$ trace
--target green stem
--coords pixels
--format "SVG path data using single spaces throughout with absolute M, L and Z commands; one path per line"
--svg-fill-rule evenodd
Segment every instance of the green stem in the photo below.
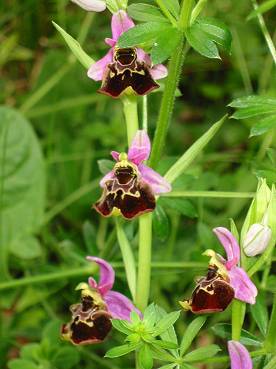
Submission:
M 2 128 L 2 135 L 3 139 L 1 143 L 2 145 L 1 151 L 0 174 L 0 231 L 1 233 L 4 226 L 3 220 L 4 214 L 3 215 L 4 203 L 4 186 L 5 174 L 6 152 L 7 148 L 8 132 L 9 128 L 8 124 L 4 124 Z M 9 279 L 9 267 L 8 258 L 9 252 L 7 242 L 2 238 L 1 242 L 1 234 L 0 236 L 0 279 Z
M 246 192 L 239 192 L 209 191 L 172 191 L 169 193 L 165 193 L 167 194 L 162 195 L 162 197 L 191 197 L 222 198 L 253 198 L 255 194 L 256 193 Z
M 163 0 L 155 0 L 159 7 L 163 13 L 168 19 L 172 24 L 173 26 L 177 26 L 177 22 L 176 20 L 171 14 L 164 3 Z
M 135 134 L 139 128 L 138 114 L 138 110 L 137 97 L 135 96 L 124 96 L 122 99 L 125 118 L 127 130 L 128 145 L 130 146 L 130 145 Z
M 139 217 L 139 245 L 138 268 L 137 290 L 136 295 L 136 305 L 142 312 L 147 307 L 149 296 L 150 289 L 151 269 L 151 259 L 152 237 L 152 213 L 148 213 Z
M 275 64 L 276 66 L 276 50 L 271 37 L 266 26 L 264 19 L 262 15 L 263 14 L 258 13 L 257 15 L 260 27 L 269 49 Z M 258 10 L 258 5 L 256 0 L 252 0 L 252 3 L 255 10 Z
M 274 352 L 275 354 L 276 342 L 276 294 L 274 294 L 273 306 L 272 310 L 269 324 L 268 331 L 265 341 L 264 346 L 268 352 Z
M 133 300 L 135 300 L 136 288 L 136 268 L 134 256 L 131 247 L 124 231 L 122 227 L 118 218 L 116 218 L 116 223 L 117 237 L 121 252 L 125 268 L 127 281 Z
M 232 339 L 238 341 L 239 341 L 244 320 L 246 308 L 246 304 L 244 302 L 235 299 L 232 304 Z
M 208 0 L 199 0 L 197 4 L 195 6 L 192 12 L 191 17 L 190 23 L 192 24 L 200 14 L 207 3 Z
M 184 0 L 183 3 L 183 5 L 180 13 L 179 24 L 179 28 L 185 30 L 188 26 L 189 28 L 191 17 L 194 0 Z
M 143 115 L 142 124 L 143 130 L 148 131 L 148 108 L 147 99 L 147 95 L 146 95 L 144 96 L 143 97 Z
M 81 267 L 68 269 L 61 271 L 56 272 L 37 275 L 19 279 L 15 279 L 7 281 L 0 283 L 0 290 L 15 288 L 29 285 L 45 283 L 52 282 L 52 281 L 67 278 L 71 278 L 81 276 L 91 275 L 94 270 L 92 266 L 86 267 Z M 172 270 L 181 269 L 202 269 L 206 268 L 206 263 L 198 262 L 152 262 L 151 267 L 154 269 L 174 269 Z M 120 269 L 124 268 L 124 264 L 120 262 L 111 262 L 112 266 L 116 269 Z

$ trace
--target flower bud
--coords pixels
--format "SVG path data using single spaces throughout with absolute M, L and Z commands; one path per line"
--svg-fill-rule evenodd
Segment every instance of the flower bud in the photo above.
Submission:
M 87 11 L 91 11 L 100 12 L 106 9 L 106 2 L 103 0 L 72 0 L 72 1 Z
M 257 223 L 251 225 L 245 237 L 243 245 L 243 248 L 246 255 L 251 257 L 262 253 L 267 247 L 271 239 L 272 232 L 270 227 L 266 225 Z

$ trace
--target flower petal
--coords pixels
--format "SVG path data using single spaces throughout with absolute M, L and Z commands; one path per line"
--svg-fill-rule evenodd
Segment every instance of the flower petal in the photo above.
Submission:
M 115 178 L 113 171 L 108 172 L 102 179 L 101 178 L 100 185 L 103 189 L 104 188 L 106 181 L 110 180 Z
M 115 291 L 109 291 L 104 297 L 105 302 L 107 305 L 109 313 L 111 314 L 113 319 L 117 319 L 130 320 L 130 314 L 132 311 L 136 311 L 140 316 L 141 314 L 140 312 L 127 297 L 120 293 Z
M 168 71 L 166 67 L 162 64 L 156 64 L 150 69 L 150 73 L 153 79 L 156 80 L 158 80 L 167 77 L 168 73 Z
M 230 280 L 230 284 L 233 288 L 235 291 L 235 298 L 250 304 L 255 304 L 258 291 L 256 287 L 247 274 L 242 268 L 234 266 L 228 273 Z
M 162 193 L 166 193 L 171 191 L 171 187 L 170 183 L 167 182 L 164 177 L 163 177 L 155 171 L 147 166 L 143 164 L 140 164 L 138 168 L 144 181 L 149 184 L 155 194 Z
M 134 23 L 130 17 L 128 17 L 127 13 L 123 10 L 119 10 L 117 13 L 113 14 L 112 19 L 111 25 L 112 31 L 112 39 L 117 42 L 120 36 L 129 29 L 135 26 Z
M 103 76 L 106 68 L 108 64 L 112 62 L 113 58 L 113 51 L 111 48 L 105 56 L 90 66 L 90 67 L 87 73 L 88 77 L 96 81 L 99 81 L 103 79 Z
M 240 259 L 240 248 L 236 239 L 235 238 L 229 230 L 223 227 L 218 227 L 213 229 L 214 234 L 215 233 L 225 250 L 227 255 L 227 261 L 225 265 L 228 270 L 229 270 L 233 267 L 231 266 L 237 265 Z
M 100 12 L 105 10 L 106 8 L 106 2 L 102 0 L 70 0 L 75 3 L 87 11 L 91 11 Z
M 231 340 L 232 341 L 228 341 L 228 349 L 230 357 L 231 365 L 231 369 L 252 369 L 253 367 L 252 360 L 248 351 L 247 350 L 240 342 Z
M 147 160 L 150 154 L 151 146 L 149 137 L 145 130 L 138 130 L 133 139 L 130 147 L 128 153 L 128 159 L 134 163 L 134 164 L 139 165 L 142 161 Z
M 111 38 L 105 38 L 105 43 L 111 47 L 114 47 L 116 45 L 116 41 Z
M 116 151 L 111 151 L 111 155 L 115 161 L 119 161 L 119 159 L 120 153 Z
M 152 63 L 150 56 L 142 49 L 141 48 L 137 48 L 136 50 L 137 56 L 137 60 L 140 61 L 144 62 L 148 65 L 147 66 L 151 67 Z
M 97 257 L 87 256 L 87 260 L 94 262 L 96 262 L 100 267 L 100 278 L 98 284 L 98 289 L 101 294 L 101 295 L 105 295 L 113 286 L 115 277 L 115 273 L 112 267 L 109 263 L 102 259 Z

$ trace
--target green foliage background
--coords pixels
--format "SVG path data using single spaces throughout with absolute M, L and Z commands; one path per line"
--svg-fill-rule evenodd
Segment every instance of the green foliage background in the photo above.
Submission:
M 124 358 L 111 361 L 102 357 L 107 349 L 121 340 L 115 332 L 105 344 L 93 347 L 75 348 L 59 340 L 58 331 L 60 322 L 69 320 L 68 307 L 79 299 L 73 287 L 89 275 L 90 267 L 84 259 L 87 254 L 100 255 L 115 263 L 117 272 L 116 289 L 128 294 L 125 277 L 112 219 L 102 219 L 91 209 L 91 205 L 100 195 L 98 184 L 101 175 L 98 160 L 109 159 L 110 149 L 125 150 L 126 141 L 123 116 L 120 102 L 95 93 L 99 85 L 88 78 L 82 66 L 73 60 L 63 41 L 52 25 L 52 19 L 77 38 L 82 24 L 91 23 L 83 48 L 97 60 L 106 53 L 106 46 L 102 40 L 110 35 L 110 14 L 106 12 L 87 16 L 83 10 L 65 0 L 40 1 L 34 0 L 8 0 L 0 3 L 0 65 L 1 69 L 0 90 L 0 102 L 20 112 L 0 108 L 0 133 L 9 130 L 7 139 L 9 149 L 7 157 L 0 156 L 2 165 L 8 163 L 1 175 L 1 283 L 7 278 L 6 262 L 8 257 L 9 273 L 17 279 L 41 274 L 76 270 L 75 276 L 1 291 L 0 362 L 4 369 L 9 359 L 17 357 L 20 347 L 28 343 L 36 343 L 25 350 L 26 369 L 38 369 L 28 364 L 28 358 L 37 356 L 41 369 L 52 368 L 128 368 L 129 362 Z M 252 9 L 250 1 L 215 0 L 209 3 L 204 13 L 225 22 L 231 30 L 233 38 L 232 56 L 222 53 L 222 61 L 207 59 L 192 51 L 186 59 L 180 84 L 181 95 L 177 100 L 163 159 L 159 166 L 160 173 L 164 173 L 171 163 L 227 111 L 227 106 L 234 98 L 258 93 L 276 97 L 276 78 L 272 60 L 256 20 L 244 21 Z M 203 251 L 209 247 L 221 249 L 210 230 L 215 226 L 227 226 L 231 217 L 240 228 L 250 202 L 249 198 L 188 198 L 162 200 L 154 221 L 153 269 L 151 299 L 169 311 L 179 308 L 178 301 L 191 293 L 194 277 L 205 273 Z M 257 176 L 266 177 L 269 184 L 275 181 L 276 146 L 272 131 L 263 136 L 249 138 L 250 129 L 255 122 L 254 118 L 247 120 L 228 120 L 195 164 L 175 182 L 174 188 L 189 191 L 256 191 Z M 221 343 L 209 327 L 229 318 L 228 310 L 224 314 L 212 316 L 196 342 Z M 149 132 L 152 137 L 162 95 L 157 91 L 149 96 Z M 137 247 L 136 222 L 127 224 L 127 234 L 133 245 Z M 192 262 L 189 268 L 177 267 L 158 268 L 158 262 Z M 275 31 L 275 7 L 265 17 L 270 33 Z M 183 313 L 176 330 L 181 335 L 192 316 Z M 270 275 L 266 289 L 275 289 L 275 275 Z M 259 334 L 254 322 L 248 321 L 246 325 Z M 110 162 L 100 161 L 100 169 L 108 166 Z M 267 305 L 271 303 L 268 296 Z

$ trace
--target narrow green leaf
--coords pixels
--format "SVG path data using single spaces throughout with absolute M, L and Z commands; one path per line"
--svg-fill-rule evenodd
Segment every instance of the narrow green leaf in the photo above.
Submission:
M 126 276 L 130 291 L 132 295 L 132 299 L 135 300 L 136 286 L 136 267 L 135 260 L 132 249 L 127 238 L 125 233 L 118 219 L 116 219 L 116 226 L 118 242 L 119 243 L 123 259 L 126 272 Z
M 251 129 L 250 133 L 250 137 L 264 134 L 265 133 L 271 129 L 275 128 L 276 126 L 276 114 L 272 116 L 269 116 L 258 121 L 258 123 L 254 125 Z
M 270 10 L 274 7 L 276 6 L 276 0 L 269 0 L 265 1 L 261 4 L 258 7 L 258 8 L 251 12 L 247 18 L 247 20 L 250 20 L 254 18 L 259 14 L 262 14 Z
M 160 10 L 155 6 L 148 4 L 138 3 L 136 4 L 131 4 L 128 8 L 127 13 L 128 11 L 129 16 L 135 20 L 143 22 L 162 22 L 169 23 L 168 19 L 164 17 Z
M 257 297 L 256 302 L 254 305 L 250 305 L 250 309 L 252 316 L 264 337 L 266 336 L 268 324 L 268 313 L 265 300 L 264 295 L 259 292 Z
M 173 369 L 178 365 L 174 363 L 170 364 L 168 364 L 160 367 L 157 369 Z
M 207 318 L 206 316 L 200 316 L 195 319 L 190 323 L 185 331 L 180 347 L 180 355 L 183 356 L 188 349 L 202 327 L 205 323 Z
M 169 221 L 166 213 L 163 208 L 160 204 L 157 204 L 156 208 L 153 214 L 153 230 L 156 237 L 162 241 L 166 240 L 169 234 Z
M 153 336 L 157 336 L 161 334 L 171 327 L 176 321 L 179 317 L 180 315 L 180 311 L 177 311 L 167 314 L 159 320 L 153 332 Z
M 153 366 L 153 359 L 151 351 L 148 345 L 146 344 L 144 344 L 139 351 L 138 358 L 141 369 L 151 369 Z
M 127 354 L 137 349 L 140 345 L 140 343 L 130 343 L 128 344 L 127 344 L 115 347 L 109 350 L 105 355 L 105 357 L 110 358 L 114 358 L 122 356 Z
M 143 43 L 154 42 L 162 32 L 165 32 L 172 27 L 164 23 L 154 22 L 148 22 L 146 23 L 140 24 L 130 29 L 121 35 L 118 42 L 118 46 L 123 48 L 127 47 L 131 47 L 143 44 Z
M 193 362 L 202 361 L 208 358 L 210 358 L 214 356 L 220 351 L 221 351 L 220 347 L 217 345 L 208 345 L 210 346 L 202 347 L 200 348 L 190 352 L 183 357 L 183 359 L 187 362 Z
M 209 142 L 215 135 L 222 125 L 228 116 L 226 115 L 217 122 L 218 123 L 213 124 L 211 128 L 196 141 L 177 161 L 168 171 L 165 176 L 169 183 L 173 183 L 177 177 L 178 177 L 185 171 L 198 155 L 202 152 L 205 147 Z
M 166 7 L 173 16 L 177 19 L 179 18 L 180 8 L 179 1 L 177 0 L 164 0 Z
M 275 369 L 276 367 L 276 356 L 272 357 L 272 358 L 263 369 Z
M 162 340 L 156 340 L 152 342 L 152 344 L 161 348 L 168 349 L 177 349 L 178 347 L 178 345 L 176 343 Z
M 79 62 L 87 69 L 95 62 L 87 53 L 83 50 L 78 41 L 77 41 L 64 30 L 56 23 L 52 21 L 52 22 L 54 26 L 60 33 L 64 39 L 70 49 Z
M 131 325 L 128 321 L 116 319 L 112 319 L 112 326 L 117 330 L 127 335 L 131 334 L 133 332 L 131 328 Z
M 223 323 L 219 323 L 215 325 L 210 329 L 216 334 L 216 335 L 222 338 L 227 340 L 231 340 L 232 328 L 231 324 Z M 258 338 L 249 332 L 243 329 L 241 332 L 241 338 L 240 340 L 242 344 L 247 345 L 257 346 L 261 346 L 262 343 L 258 340 Z

